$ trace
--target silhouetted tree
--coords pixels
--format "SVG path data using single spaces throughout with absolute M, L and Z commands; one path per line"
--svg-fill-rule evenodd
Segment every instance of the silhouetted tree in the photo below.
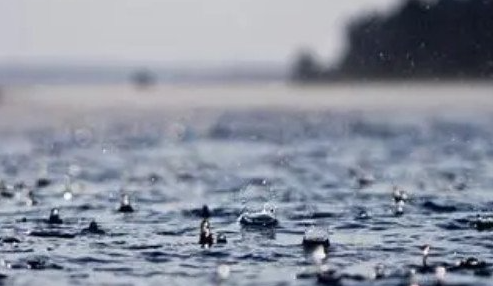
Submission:
M 351 24 L 348 28 L 348 49 L 339 66 L 329 74 L 335 77 L 368 78 L 493 78 L 493 0 L 441 0 L 435 1 L 405 0 L 401 6 L 389 15 L 372 15 L 361 18 Z
M 373 17 L 361 20 L 350 27 L 349 32 L 349 44 L 350 48 L 340 67 L 341 72 L 352 74 L 379 77 L 493 77 L 493 1 L 483 0 L 443 0 L 433 3 L 416 0 L 408 0 L 395 13 L 386 17 Z

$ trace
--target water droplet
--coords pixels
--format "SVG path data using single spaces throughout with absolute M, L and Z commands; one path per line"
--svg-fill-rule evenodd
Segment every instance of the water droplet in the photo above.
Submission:
M 225 264 L 222 264 L 218 266 L 216 270 L 216 273 L 219 280 L 225 280 L 229 278 L 230 274 L 230 268 L 229 266 Z
M 63 198 L 68 201 L 72 199 L 73 197 L 73 195 L 71 191 L 70 190 L 66 190 L 63 195 Z
M 319 265 L 322 264 L 323 260 L 326 258 L 327 254 L 324 247 L 322 245 L 318 245 L 313 251 L 311 256 L 315 264 Z

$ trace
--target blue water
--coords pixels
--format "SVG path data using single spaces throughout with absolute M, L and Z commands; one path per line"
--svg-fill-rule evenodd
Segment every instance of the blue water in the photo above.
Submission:
M 222 285 L 315 285 L 317 277 L 300 278 L 315 268 L 310 255 L 305 252 L 301 244 L 305 230 L 314 226 L 328 233 L 331 244 L 327 259 L 323 263 L 348 277 L 353 275 L 371 276 L 375 265 L 384 264 L 388 277 L 380 280 L 343 278 L 342 285 L 411 285 L 403 273 L 421 263 L 420 245 L 431 244 L 429 264 L 451 264 L 471 256 L 489 263 L 493 262 L 492 232 L 476 230 L 473 224 L 478 214 L 485 216 L 493 212 L 493 144 L 493 117 L 454 118 L 418 116 L 400 120 L 380 114 L 360 113 L 246 111 L 242 112 L 223 112 L 204 129 L 201 121 L 167 121 L 156 115 L 133 121 L 118 119 L 102 124 L 94 123 L 18 130 L 3 130 L 0 135 L 0 178 L 6 183 L 6 190 L 0 198 L 0 238 L 17 238 L 19 242 L 0 241 L 0 284 L 13 285 L 217 285 L 216 268 L 223 263 L 232 271 Z M 236 220 L 242 211 L 262 208 L 266 201 L 276 206 L 279 227 L 259 229 L 242 228 Z M 229 243 L 204 249 L 198 244 L 201 206 L 205 204 L 210 206 L 212 231 L 225 233 Z M 445 285 L 493 285 L 490 278 L 470 270 L 446 273 Z M 410 195 L 402 216 L 395 216 L 392 189 L 396 184 Z M 122 193 L 129 193 L 135 212 L 124 214 L 116 212 Z M 79 232 L 94 218 L 107 233 L 103 235 L 83 235 Z M 58 207 L 64 223 L 55 227 L 44 222 L 53 207 Z M 435 285 L 434 274 L 418 274 L 415 279 L 422 285 Z M 48 186 L 36 187 L 36 181 L 41 178 L 49 179 Z M 27 194 L 30 189 L 37 204 L 32 206 Z M 358 217 L 363 210 L 371 216 L 367 220 Z M 362 183 L 361 178 L 370 179 L 368 184 Z

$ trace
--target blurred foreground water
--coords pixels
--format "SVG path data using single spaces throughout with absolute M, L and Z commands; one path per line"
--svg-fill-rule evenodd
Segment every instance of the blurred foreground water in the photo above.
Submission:
M 6 285 L 161 285 L 214 285 L 217 266 L 225 264 L 230 266 L 229 277 L 221 285 L 314 285 L 317 279 L 297 279 L 296 275 L 313 266 L 312 258 L 306 255 L 301 244 L 305 231 L 313 226 L 328 231 L 331 243 L 326 264 L 346 274 L 371 276 L 376 265 L 383 264 L 388 273 L 403 271 L 421 262 L 420 245 L 431 244 L 429 263 L 451 263 L 472 256 L 493 264 L 491 232 L 477 230 L 474 223 L 478 214 L 486 216 L 493 212 L 493 138 L 490 88 L 486 85 L 476 89 L 469 86 L 441 88 L 451 94 L 440 94 L 430 87 L 415 86 L 392 89 L 372 86 L 360 88 L 339 87 L 326 91 L 321 88 L 311 90 L 291 89 L 286 95 L 274 87 L 228 93 L 214 88 L 195 89 L 206 97 L 194 99 L 193 93 L 160 89 L 143 92 L 104 88 L 84 94 L 88 89 L 73 87 L 11 89 L 4 100 L 0 152 L 0 178 L 5 184 L 0 203 L 0 274 L 7 275 L 0 282 Z M 266 203 L 276 206 L 278 227 L 259 230 L 242 228 L 236 220 L 244 209 L 259 209 Z M 203 250 L 198 243 L 201 206 L 207 203 L 211 210 L 210 222 L 214 233 L 224 232 L 229 243 Z M 490 278 L 471 270 L 446 275 L 446 282 L 452 285 L 492 285 Z M 409 194 L 402 216 L 396 216 L 391 192 L 397 184 Z M 344 280 L 342 285 L 408 285 L 406 278 L 388 278 L 375 281 Z M 128 194 L 136 212 L 126 214 L 116 213 L 122 193 Z M 105 235 L 83 235 L 79 232 L 94 218 L 105 231 Z M 64 224 L 51 227 L 44 222 L 53 207 L 58 207 Z M 420 285 L 434 285 L 434 274 L 417 276 Z M 39 182 L 47 178 L 46 186 Z M 9 242 L 4 238 L 17 238 Z

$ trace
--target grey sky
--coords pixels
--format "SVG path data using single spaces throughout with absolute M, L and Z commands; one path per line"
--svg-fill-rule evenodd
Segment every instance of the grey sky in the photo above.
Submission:
M 0 0 L 0 63 L 11 62 L 76 62 L 81 61 L 100 62 L 130 61 L 191 63 L 195 62 L 216 63 L 251 61 L 272 61 L 285 62 L 299 47 L 311 47 L 326 59 L 334 59 L 343 47 L 343 28 L 350 18 L 366 10 L 382 11 L 390 8 L 399 0 L 189 0 Z

